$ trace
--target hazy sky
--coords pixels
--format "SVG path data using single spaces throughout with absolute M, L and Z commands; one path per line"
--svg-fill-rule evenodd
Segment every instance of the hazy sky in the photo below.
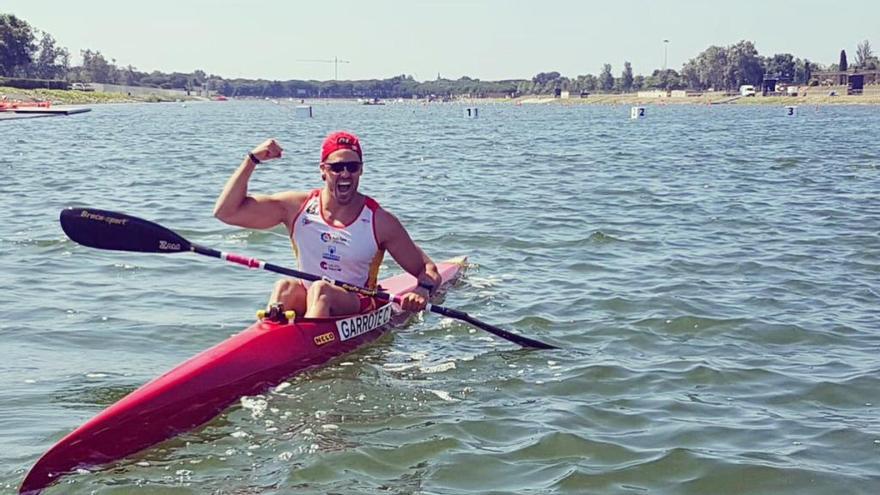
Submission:
M 334 1 L 148 0 L 137 2 L 98 0 L 0 0 L 0 13 L 12 13 L 54 36 L 80 64 L 80 49 L 100 50 L 108 59 L 146 71 L 187 72 L 199 69 L 229 78 L 240 77 L 274 79 L 333 79 L 333 64 L 299 60 L 340 58 L 339 79 L 384 78 L 406 73 L 420 80 L 433 79 L 439 74 L 454 79 L 465 75 L 486 80 L 529 78 L 541 71 L 557 71 L 568 77 L 589 73 L 598 74 L 604 63 L 610 63 L 617 75 L 626 60 L 631 62 L 636 73 L 648 74 L 664 64 L 664 39 L 668 39 L 668 67 L 676 69 L 710 45 L 728 45 L 743 39 L 753 40 L 761 56 L 784 52 L 825 64 L 837 62 L 841 48 L 854 60 L 856 44 L 867 38 L 880 53 L 880 0 L 796 0 L 735 0 L 720 2 L 689 0 L 614 0 L 601 2 L 584 0 L 338 0 Z

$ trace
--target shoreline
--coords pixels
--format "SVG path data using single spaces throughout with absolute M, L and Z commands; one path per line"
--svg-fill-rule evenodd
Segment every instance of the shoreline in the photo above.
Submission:
M 154 94 L 141 97 L 128 95 L 120 93 L 111 93 L 92 91 L 88 91 L 37 89 L 22 89 L 4 86 L 0 86 L 0 95 L 5 95 L 11 100 L 18 99 L 36 101 L 49 101 L 54 105 L 74 105 L 120 103 L 150 103 L 205 100 L 204 98 L 192 97 L 175 98 Z
M 659 98 L 653 97 L 640 97 L 635 94 L 610 94 L 606 95 L 598 94 L 583 98 L 523 97 L 512 99 L 496 99 L 502 102 L 510 102 L 517 105 L 541 104 L 570 105 L 592 104 L 599 105 L 628 105 L 639 106 L 654 105 L 658 106 L 675 105 L 706 105 L 779 106 L 840 105 L 880 105 L 880 94 L 872 95 L 830 96 L 820 94 L 801 96 L 767 96 L 741 97 L 731 101 L 732 96 L 726 96 L 670 97 Z M 477 102 L 486 100 L 474 99 L 469 101 Z
M 735 105 L 756 106 L 761 105 L 784 106 L 837 105 L 880 105 L 880 93 L 865 95 L 847 95 L 831 96 L 817 93 L 804 96 L 766 96 L 742 97 L 729 101 L 734 97 L 723 95 L 703 95 L 695 97 L 640 97 L 636 94 L 592 94 L 588 97 L 555 98 L 550 96 L 531 95 L 514 98 L 463 98 L 455 99 L 449 103 L 462 104 L 473 104 L 552 105 L 625 105 L 638 106 L 655 105 L 659 106 L 674 105 Z M 38 101 L 51 101 L 53 105 L 71 105 L 125 103 L 152 103 L 198 101 L 213 101 L 207 98 L 192 96 L 179 98 L 155 94 L 139 97 L 120 93 L 88 92 L 68 90 L 24 89 L 0 86 L 0 95 L 7 95 L 10 100 L 19 99 Z M 319 102 L 358 103 L 356 98 L 306 98 L 304 102 Z M 402 103 L 392 97 L 385 101 L 390 104 L 429 104 L 422 100 L 404 99 Z M 240 100 L 263 101 L 263 98 L 230 98 L 230 101 Z M 280 102 L 285 99 L 273 98 L 266 101 Z

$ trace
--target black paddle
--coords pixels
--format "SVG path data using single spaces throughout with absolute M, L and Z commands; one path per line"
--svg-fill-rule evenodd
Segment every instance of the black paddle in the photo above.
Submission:
M 324 280 L 344 289 L 388 301 L 396 298 L 391 294 L 365 288 L 276 265 L 253 258 L 231 253 L 227 253 L 191 243 L 173 231 L 150 221 L 116 212 L 95 209 L 77 208 L 63 209 L 60 215 L 61 226 L 70 239 L 85 246 L 109 250 L 160 253 L 192 252 L 221 259 L 249 267 L 262 269 L 300 279 L 311 281 Z M 427 310 L 468 323 L 478 328 L 524 347 L 555 350 L 554 346 L 509 332 L 493 325 L 478 320 L 465 312 L 428 303 Z

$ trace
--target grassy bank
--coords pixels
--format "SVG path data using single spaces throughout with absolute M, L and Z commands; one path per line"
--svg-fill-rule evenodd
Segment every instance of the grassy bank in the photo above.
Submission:
M 54 104 L 93 104 L 139 102 L 169 102 L 178 99 L 165 96 L 153 95 L 143 97 L 131 96 L 119 93 L 108 93 L 89 91 L 89 92 L 69 90 L 55 90 L 39 89 L 29 90 L 0 86 L 0 95 L 5 95 L 11 100 L 36 101 L 50 101 Z

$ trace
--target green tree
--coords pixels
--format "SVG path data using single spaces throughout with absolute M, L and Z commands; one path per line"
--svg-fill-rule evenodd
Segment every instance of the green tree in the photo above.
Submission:
M 699 89 L 723 89 L 727 87 L 726 72 L 726 68 L 728 64 L 728 54 L 725 48 L 717 46 L 711 46 L 702 52 L 692 61 L 694 65 L 699 83 Z
M 858 44 L 856 54 L 856 63 L 858 67 L 864 70 L 871 70 L 876 69 L 880 66 L 880 62 L 873 52 L 869 40 L 865 40 Z
M 614 78 L 612 74 L 612 66 L 609 64 L 604 64 L 601 72 L 599 76 L 599 88 L 603 91 L 611 91 L 614 86 Z
M 776 54 L 771 57 L 768 57 L 765 61 L 765 69 L 767 74 L 779 77 L 780 79 L 788 81 L 794 81 L 796 73 L 797 64 L 793 55 L 788 53 L 783 54 Z
M 757 50 L 751 41 L 743 40 L 738 43 L 727 48 L 727 73 L 725 89 L 738 89 L 741 85 L 746 84 L 759 85 L 763 79 L 764 72 L 765 72 L 762 60 Z M 794 67 L 792 63 L 789 77 L 793 77 Z
M 645 86 L 645 78 L 643 75 L 639 74 L 634 77 L 633 82 L 632 88 L 635 92 L 636 91 L 642 90 Z
M 660 89 L 664 90 L 679 89 L 683 86 L 681 77 L 678 72 L 672 69 L 661 70 L 657 69 L 644 81 L 645 87 L 653 89 Z
M 207 79 L 207 74 L 202 70 L 198 69 L 193 71 L 192 75 L 193 81 L 195 85 L 200 86 L 204 85 L 204 84 Z
M 34 30 L 27 22 L 9 14 L 0 14 L 0 75 L 13 77 L 27 74 L 32 67 L 33 58 L 37 48 Z
M 136 68 L 129 64 L 128 66 L 118 69 L 116 80 L 121 84 L 131 86 L 135 86 L 140 85 L 142 79 L 146 74 L 137 71 Z
M 532 93 L 535 84 L 531 81 L 526 81 L 524 80 L 519 82 L 516 86 L 516 92 L 519 94 L 528 94 Z
M 54 38 L 48 33 L 42 33 L 32 73 L 38 78 L 47 79 L 61 79 L 65 78 L 69 69 L 70 61 L 68 49 L 62 47 L 58 47 Z
M 697 59 L 692 59 L 683 65 L 683 66 L 681 75 L 685 85 L 689 88 L 695 90 L 701 90 L 706 89 L 701 78 L 701 71 L 698 65 Z
M 88 49 L 80 51 L 83 59 L 80 75 L 84 81 L 99 83 L 116 83 L 117 67 L 106 60 L 100 51 L 93 51 Z
M 630 61 L 625 61 L 624 65 L 624 69 L 621 76 L 621 88 L 624 92 L 628 92 L 632 91 L 634 81 L 632 67 Z
M 795 75 L 793 82 L 797 84 L 808 84 L 812 76 L 812 65 L 810 61 L 806 59 L 802 60 L 797 58 L 796 62 Z
M 582 86 L 582 90 L 591 91 L 596 91 L 599 85 L 597 76 L 591 74 L 583 75 Z
M 533 77 L 532 80 L 535 84 L 545 85 L 550 82 L 556 80 L 560 78 L 560 73 L 553 71 L 555 72 L 542 72 Z
M 840 53 L 840 57 L 838 67 L 839 71 L 846 72 L 848 68 L 846 52 L 842 49 Z M 846 84 L 847 76 L 841 75 L 838 81 L 838 84 Z

